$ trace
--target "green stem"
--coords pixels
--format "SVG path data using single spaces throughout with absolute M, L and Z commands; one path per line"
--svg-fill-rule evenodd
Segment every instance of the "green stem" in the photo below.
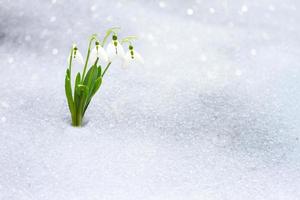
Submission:
M 82 119 L 81 115 L 77 115 L 74 120 L 73 118 L 72 121 L 72 126 L 77 127 L 83 126 L 82 125 Z
M 102 43 L 102 47 L 105 45 L 106 41 L 111 34 L 112 33 L 117 34 L 117 32 L 115 32 L 121 28 L 117 27 L 113 27 L 109 29 L 108 29 L 104 38 L 103 39 Z
M 76 115 L 72 115 L 72 125 L 74 126 L 78 126 L 76 125 L 77 121 Z
M 69 63 L 69 67 L 70 77 L 69 76 L 71 82 L 71 74 L 72 64 L 73 52 L 73 48 L 72 46 L 71 51 Z
M 68 65 L 69 71 L 69 77 L 70 85 L 71 85 L 72 69 L 72 64 L 73 54 L 74 48 L 72 47 L 71 49 L 69 61 L 69 67 Z M 72 125 L 75 125 L 76 123 L 76 107 L 75 110 L 70 109 L 72 122 Z M 72 91 L 72 86 L 71 88 L 71 93 L 72 103 L 74 103 Z
M 83 117 L 81 113 L 81 112 L 80 110 L 77 114 L 77 117 L 75 126 L 82 126 L 82 121 Z
M 102 74 L 102 78 L 110 66 L 112 62 L 109 62 Z
M 85 76 L 86 70 L 87 67 L 90 54 L 90 51 L 91 45 L 94 39 L 95 40 L 96 39 L 95 35 L 93 35 L 90 40 L 89 43 L 87 55 L 83 71 L 82 76 L 82 84 Z
M 105 44 L 107 39 L 108 39 L 108 38 L 110 34 L 106 34 L 106 35 L 103 40 L 102 42 L 102 46 L 103 48 Z

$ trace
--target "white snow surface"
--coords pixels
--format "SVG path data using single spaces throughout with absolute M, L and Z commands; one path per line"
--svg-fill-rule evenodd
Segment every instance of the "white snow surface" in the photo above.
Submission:
M 0 0 L 0 200 L 212 200 L 300 200 L 300 43 L 300 2 L 296 0 L 210 0 L 136 1 L 122 0 L 118 1 L 82 0 Z M 99 92 L 94 98 L 86 114 L 84 128 L 74 128 L 70 126 L 70 117 L 64 93 L 64 78 L 69 50 L 73 42 L 77 43 L 81 51 L 85 54 L 88 36 L 94 33 L 104 34 L 105 29 L 113 26 L 123 27 L 120 36 L 137 35 L 140 39 L 135 43 L 135 49 L 141 53 L 145 60 L 145 65 L 135 65 L 124 71 L 117 62 L 111 66 Z

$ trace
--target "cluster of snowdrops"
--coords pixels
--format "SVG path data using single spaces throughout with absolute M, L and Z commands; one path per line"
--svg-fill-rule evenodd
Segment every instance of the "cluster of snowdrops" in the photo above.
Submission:
M 83 118 L 86 111 L 92 99 L 92 98 L 99 89 L 102 83 L 102 80 L 107 71 L 114 60 L 118 59 L 122 61 L 122 66 L 124 67 L 128 66 L 132 62 L 143 63 L 143 59 L 139 53 L 133 48 L 133 41 L 137 38 L 133 36 L 126 37 L 120 40 L 119 41 L 117 31 L 118 32 L 119 28 L 112 28 L 107 30 L 105 35 L 101 41 L 96 34 L 91 35 L 89 42 L 85 61 L 81 53 L 76 45 L 72 46 L 70 54 L 68 58 L 68 66 L 65 78 L 65 90 L 68 104 L 71 115 L 72 123 L 73 126 L 82 126 Z M 78 72 L 75 77 L 72 77 L 72 68 L 75 62 L 76 63 L 82 66 L 82 73 Z M 125 44 L 128 48 L 127 52 L 124 50 Z M 107 40 L 111 37 L 111 41 Z

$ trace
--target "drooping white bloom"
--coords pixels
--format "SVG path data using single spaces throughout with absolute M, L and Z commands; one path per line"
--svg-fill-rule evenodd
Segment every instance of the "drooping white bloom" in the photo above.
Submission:
M 78 54 L 74 56 L 75 60 L 81 64 L 84 64 L 84 60 L 82 55 L 78 50 L 76 54 Z
M 77 73 L 81 71 L 83 67 L 84 63 L 84 60 L 82 55 L 78 49 L 79 48 L 75 45 L 73 45 L 72 53 L 68 58 L 68 64 L 70 64 L 70 59 L 72 55 L 71 72 L 71 85 L 73 89 L 75 86 L 75 82 Z
M 138 62 L 143 64 L 144 62 L 144 60 L 140 54 L 141 53 L 139 53 L 135 50 L 133 50 L 134 54 L 133 57 L 130 52 L 129 50 L 125 55 L 125 59 L 126 58 L 129 60 L 134 60 Z
M 108 45 L 106 50 L 108 57 L 109 61 L 115 60 L 113 59 L 120 57 L 118 58 L 123 58 L 125 54 L 124 50 L 122 46 L 119 41 L 115 40 L 111 41 Z
M 73 45 L 72 61 L 72 62 L 76 62 L 80 64 L 84 64 L 84 60 L 82 55 L 78 49 L 76 45 Z M 70 63 L 70 58 L 71 54 L 68 58 L 68 62 L 70 65 L 69 61 Z
M 90 55 L 90 59 L 93 65 L 98 57 L 99 61 L 109 62 L 108 61 L 108 56 L 106 52 L 103 47 L 101 47 L 99 43 L 96 43 L 95 47 L 92 50 Z
M 132 46 L 130 46 L 129 49 L 129 51 L 125 54 L 123 63 L 123 67 L 127 67 L 130 64 L 134 62 L 137 62 L 143 64 L 144 62 L 144 60 L 140 54 L 135 50 L 134 50 Z

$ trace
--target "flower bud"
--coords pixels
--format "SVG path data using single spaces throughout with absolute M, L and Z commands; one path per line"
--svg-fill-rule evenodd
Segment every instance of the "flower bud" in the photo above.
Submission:
M 133 50 L 133 46 L 131 45 L 129 45 L 129 50 Z
M 74 49 L 74 57 L 73 55 L 74 59 L 76 57 L 76 53 L 78 49 L 76 46 L 72 49 Z
M 114 46 L 116 47 L 118 43 L 116 42 L 118 41 L 114 41 Z
M 114 41 L 117 40 L 117 36 L 115 35 L 113 35 L 112 38 Z
M 134 59 L 134 51 L 132 50 L 130 50 L 131 58 Z

